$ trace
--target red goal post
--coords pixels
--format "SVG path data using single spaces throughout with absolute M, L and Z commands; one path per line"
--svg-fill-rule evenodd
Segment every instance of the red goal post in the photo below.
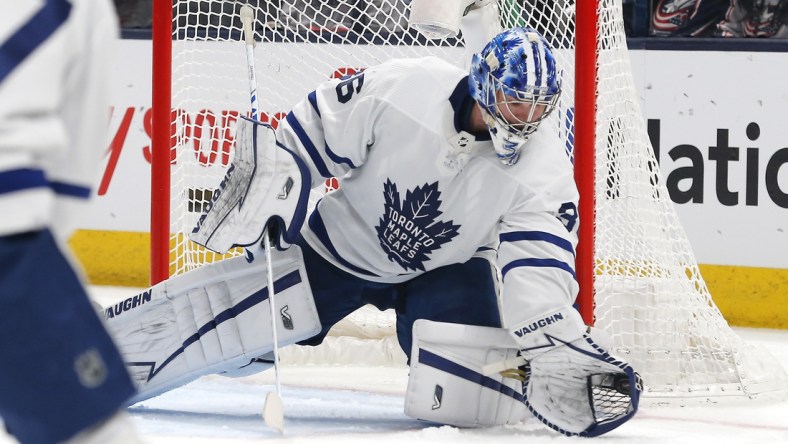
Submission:
M 578 216 L 580 220 L 594 220 L 595 154 L 597 81 L 598 7 L 597 1 L 580 1 L 576 6 L 575 24 L 576 34 L 586 38 L 575 39 L 575 74 L 574 155 L 575 179 L 580 196 L 578 207 Z M 578 230 L 578 244 L 576 254 L 576 271 L 579 287 L 577 302 L 578 308 L 585 322 L 589 325 L 594 325 L 594 223 L 580 223 Z
M 709 294 L 665 186 L 648 139 L 632 77 L 622 18 L 621 0 L 498 0 L 501 23 L 506 27 L 524 24 L 538 29 L 555 48 L 564 88 L 558 110 L 541 125 L 556 125 L 573 160 L 580 197 L 580 240 L 576 254 L 576 270 L 581 291 L 579 303 L 584 319 L 611 333 L 614 354 L 622 356 L 644 375 L 646 399 L 672 403 L 785 395 L 785 373 L 767 353 L 742 341 L 726 323 Z M 186 239 L 200 210 L 210 200 L 211 186 L 223 176 L 232 148 L 231 124 L 247 104 L 244 54 L 237 11 L 243 3 L 214 0 L 154 0 L 153 71 L 153 145 L 151 227 L 151 278 L 154 283 L 217 259 Z M 367 0 L 362 10 L 357 1 L 249 0 L 256 9 L 257 69 L 261 107 L 270 123 L 336 70 L 369 66 L 391 58 L 436 55 L 459 65 L 466 63 L 461 39 L 428 41 L 407 27 L 407 3 L 397 0 Z M 359 322 L 379 325 L 384 336 L 394 334 L 390 321 L 365 317 Z

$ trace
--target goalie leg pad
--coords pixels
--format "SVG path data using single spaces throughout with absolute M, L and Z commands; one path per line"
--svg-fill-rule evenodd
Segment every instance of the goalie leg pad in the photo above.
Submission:
M 265 257 L 259 255 L 250 262 L 244 257 L 237 257 L 207 265 L 184 274 L 173 277 L 122 303 L 105 310 L 106 325 L 115 338 L 128 369 L 139 390 L 138 402 L 189 382 L 203 375 L 235 370 L 273 349 Z M 294 246 L 286 251 L 272 251 L 275 276 L 278 346 L 290 344 L 313 336 L 320 331 L 321 327 L 303 264 L 300 247 Z
M 477 427 L 519 423 L 528 414 L 523 402 L 522 381 L 497 373 L 485 375 L 485 368 L 488 364 L 509 361 L 517 357 L 518 347 L 506 329 L 427 321 L 422 319 L 414 323 L 410 372 L 405 401 L 405 413 L 413 418 L 462 427 Z
M 277 243 L 281 249 L 295 241 L 305 220 L 311 183 L 311 174 L 301 158 L 276 141 L 274 131 L 270 126 L 241 117 L 236 123 L 236 141 L 233 161 L 220 185 L 215 191 L 207 211 L 201 217 L 190 236 L 191 240 L 213 251 L 223 254 L 234 246 L 248 246 L 258 242 L 269 222 L 274 222 L 277 227 Z

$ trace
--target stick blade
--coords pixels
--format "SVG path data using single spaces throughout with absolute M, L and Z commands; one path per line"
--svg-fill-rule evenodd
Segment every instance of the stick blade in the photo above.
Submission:
M 270 427 L 277 430 L 281 433 L 284 433 L 284 423 L 283 404 L 280 396 L 274 392 L 269 392 L 266 397 L 262 415 L 264 422 Z

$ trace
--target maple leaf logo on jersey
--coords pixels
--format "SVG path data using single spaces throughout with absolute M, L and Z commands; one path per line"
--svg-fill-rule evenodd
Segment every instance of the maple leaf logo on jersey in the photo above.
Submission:
M 395 184 L 388 179 L 384 185 L 385 212 L 376 228 L 381 246 L 388 255 L 389 260 L 396 262 L 406 269 L 426 271 L 422 263 L 429 259 L 428 255 L 459 234 L 460 225 L 454 225 L 452 221 L 435 221 L 442 213 L 439 208 L 441 204 L 438 182 L 417 187 L 413 190 L 407 190 L 404 202 L 400 201 L 399 193 Z

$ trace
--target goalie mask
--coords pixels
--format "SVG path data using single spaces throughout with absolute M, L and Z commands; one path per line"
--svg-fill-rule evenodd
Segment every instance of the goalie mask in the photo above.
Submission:
M 498 157 L 506 166 L 515 164 L 527 139 L 537 128 L 540 122 L 549 116 L 556 106 L 561 90 L 553 53 L 546 41 L 538 32 L 530 28 L 518 27 L 502 32 L 492 39 L 479 54 L 474 54 L 469 75 L 470 94 L 480 105 Z

